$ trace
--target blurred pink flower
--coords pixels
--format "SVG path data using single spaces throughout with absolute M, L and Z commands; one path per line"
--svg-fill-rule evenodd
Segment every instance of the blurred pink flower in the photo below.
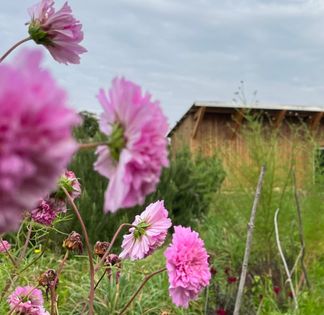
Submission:
M 201 290 L 208 285 L 211 278 L 211 275 L 208 264 L 208 255 L 204 246 L 204 242 L 199 238 L 199 234 L 191 229 L 180 226 L 176 226 L 171 245 L 167 249 L 164 254 L 167 261 L 166 265 L 169 278 L 169 292 L 173 302 L 175 305 L 187 308 L 190 300 L 195 299 Z
M 0 238 L 0 253 L 4 253 L 8 251 L 9 249 L 10 251 L 11 245 L 8 241 L 4 240 L 1 240 Z
M 32 220 L 33 220 L 38 223 L 41 224 L 48 226 L 52 224 L 55 219 L 57 215 L 50 202 L 50 201 L 45 200 L 41 200 L 37 208 L 34 209 L 30 211 Z
M 15 308 L 15 314 L 34 315 L 45 315 L 49 314 L 43 307 L 44 302 L 41 290 L 31 286 L 26 286 L 24 287 L 17 287 L 13 293 L 8 297 L 8 301 L 11 310 Z
M 115 78 L 112 83 L 112 87 L 107 98 L 104 90 L 100 90 L 98 98 L 104 109 L 100 123 L 100 128 L 108 137 L 107 145 L 99 146 L 97 150 L 98 158 L 94 166 L 99 173 L 109 179 L 109 184 L 105 196 L 104 212 L 114 212 L 123 207 L 131 207 L 137 204 L 143 204 L 146 196 L 154 191 L 159 181 L 162 168 L 168 166 L 168 156 L 166 135 L 168 128 L 166 119 L 161 110 L 157 101 L 152 102 L 150 94 L 142 94 L 141 88 L 137 85 L 122 78 Z
M 49 72 L 39 68 L 42 57 L 41 52 L 36 50 L 28 50 L 22 52 L 12 65 L 0 64 L 0 205 L 0 233 L 7 232 L 16 228 L 20 221 L 23 211 L 36 207 L 38 201 L 56 187 L 57 180 L 63 172 L 77 148 L 77 145 L 72 136 L 72 128 L 80 122 L 77 114 L 66 106 L 66 92 L 59 87 Z
M 164 201 L 157 201 L 157 202 L 150 204 L 141 214 L 136 216 L 135 220 L 132 224 L 136 226 L 129 229 L 131 233 L 124 236 L 122 244 L 123 251 L 118 255 L 123 259 L 128 258 L 132 260 L 141 259 L 151 254 L 155 249 L 159 247 L 164 243 L 167 233 L 168 228 L 172 225 L 171 221 L 168 217 L 168 212 L 164 206 Z
M 83 40 L 82 24 L 73 17 L 71 8 L 66 2 L 61 9 L 55 12 L 53 0 L 41 0 L 40 2 L 32 7 L 28 10 L 31 20 L 29 24 L 29 33 L 32 39 L 38 44 L 42 44 L 47 48 L 54 59 L 60 63 L 68 64 L 66 63 L 79 64 L 80 62 L 80 55 L 88 50 L 78 44 Z

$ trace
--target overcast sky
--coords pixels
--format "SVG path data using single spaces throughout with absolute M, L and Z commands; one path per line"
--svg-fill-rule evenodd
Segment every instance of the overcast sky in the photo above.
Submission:
M 254 90 L 258 91 L 257 99 L 261 102 L 319 105 L 324 103 L 324 1 L 320 0 L 132 0 L 70 0 L 69 2 L 76 17 L 82 22 L 85 35 L 84 45 L 89 51 L 81 57 L 81 65 L 64 65 L 56 63 L 46 51 L 46 66 L 51 69 L 56 77 L 69 92 L 71 105 L 78 109 L 84 109 L 99 113 L 100 107 L 95 97 L 100 87 L 108 88 L 113 77 L 121 75 L 138 83 L 160 101 L 171 126 L 176 122 L 195 100 L 223 101 L 230 102 L 241 80 L 245 80 L 246 94 L 251 95 Z M 25 24 L 29 19 L 26 9 L 38 1 L 30 0 L 2 1 L 0 12 L 0 53 L 4 52 L 14 42 L 25 37 L 27 30 Z M 61 7 L 64 1 L 56 0 L 56 8 Z M 24 46 L 34 46 L 32 42 Z

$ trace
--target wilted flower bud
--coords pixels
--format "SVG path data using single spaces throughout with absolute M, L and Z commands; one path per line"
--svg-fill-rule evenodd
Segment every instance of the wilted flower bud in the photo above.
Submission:
M 121 271 L 122 263 L 121 265 L 121 260 L 118 255 L 112 253 L 108 255 L 104 262 L 105 266 L 107 266 L 106 270 L 109 280 L 111 279 L 112 273 L 112 268 L 110 267 L 115 266 L 113 267 L 117 270 L 116 273 L 116 283 L 120 282 L 119 281 Z
M 45 287 L 46 289 L 46 295 L 48 298 L 48 294 L 50 290 L 50 288 L 55 287 L 55 289 L 57 288 L 59 280 L 57 277 L 57 274 L 55 270 L 51 269 L 50 269 L 45 272 L 41 274 L 38 280 L 39 285 Z
M 67 249 L 72 251 L 76 251 L 76 250 L 80 253 L 82 252 L 83 248 L 82 244 L 81 235 L 78 233 L 74 231 L 69 234 L 69 235 L 63 242 L 63 247 Z
M 94 250 L 95 255 L 100 256 L 98 257 L 102 258 L 110 245 L 110 243 L 108 242 L 103 242 L 97 241 L 95 245 Z
M 111 253 L 113 254 L 109 254 L 105 260 L 105 265 L 115 266 L 115 264 L 118 268 L 120 266 L 121 260 L 118 255 Z

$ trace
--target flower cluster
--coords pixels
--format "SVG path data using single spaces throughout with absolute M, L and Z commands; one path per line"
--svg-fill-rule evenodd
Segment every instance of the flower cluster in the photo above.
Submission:
M 143 204 L 146 196 L 154 191 L 159 180 L 162 168 L 168 166 L 167 142 L 166 135 L 168 128 L 166 119 L 161 110 L 157 101 L 152 101 L 149 94 L 143 94 L 139 86 L 122 78 L 115 78 L 112 83 L 112 87 L 107 98 L 104 90 L 100 90 L 98 98 L 104 110 L 100 123 L 101 131 L 108 136 L 107 145 L 99 146 L 97 152 L 98 158 L 94 166 L 99 173 L 109 179 L 109 184 L 105 196 L 104 210 L 114 212 L 123 207 L 131 207 L 137 204 Z
M 11 310 L 14 310 L 16 314 L 33 315 L 50 315 L 44 308 L 44 302 L 41 290 L 34 287 L 28 286 L 23 287 L 17 287 L 13 293 L 8 297 L 8 301 Z
M 66 107 L 66 94 L 64 90 L 59 88 L 49 72 L 40 68 L 42 54 L 38 51 L 33 50 L 29 51 L 23 51 L 12 65 L 0 64 L 0 202 L 1 206 L 0 213 L 0 233 L 6 232 L 16 228 L 24 210 L 34 208 L 39 200 L 55 187 L 57 180 L 66 167 L 77 147 L 72 135 L 72 128 L 79 123 L 79 117 L 71 110 Z

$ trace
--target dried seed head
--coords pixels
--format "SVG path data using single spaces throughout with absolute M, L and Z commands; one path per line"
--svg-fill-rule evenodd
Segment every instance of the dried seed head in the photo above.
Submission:
M 57 275 L 56 271 L 52 269 L 50 269 L 45 272 L 41 274 L 38 280 L 39 284 L 40 285 L 48 288 L 53 286 L 55 282 Z M 58 278 L 55 285 L 57 287 L 58 282 Z
M 105 265 L 114 266 L 116 265 L 116 267 L 120 267 L 121 265 L 121 260 L 118 255 L 112 253 L 110 254 L 109 254 L 105 260 Z
M 69 235 L 63 242 L 63 247 L 71 251 L 77 251 L 80 253 L 82 253 L 83 248 L 82 244 L 81 235 L 78 233 L 74 231 L 69 234 Z
M 102 258 L 110 245 L 110 243 L 108 242 L 103 242 L 97 241 L 95 245 L 94 250 L 95 255 L 100 256 L 98 257 Z

